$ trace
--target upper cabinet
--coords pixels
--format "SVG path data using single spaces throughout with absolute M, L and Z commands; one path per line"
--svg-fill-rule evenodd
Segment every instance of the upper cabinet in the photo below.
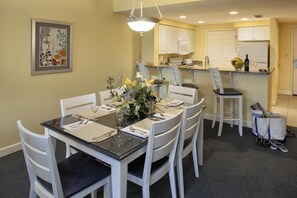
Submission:
M 194 39 L 195 35 L 193 30 L 184 29 L 180 28 L 172 27 L 163 25 L 159 25 L 159 54 L 178 54 L 179 52 L 179 41 L 181 40 L 185 40 L 189 42 L 188 48 L 189 53 L 194 51 Z
M 270 30 L 269 26 L 260 26 L 258 27 L 248 27 L 238 28 L 238 40 L 241 41 L 263 41 L 270 40 Z
M 159 54 L 166 54 L 167 52 L 167 32 L 168 26 L 164 26 L 160 25 L 159 28 Z

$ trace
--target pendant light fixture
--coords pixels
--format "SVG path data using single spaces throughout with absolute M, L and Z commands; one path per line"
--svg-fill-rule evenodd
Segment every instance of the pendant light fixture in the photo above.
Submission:
M 140 17 L 136 17 L 134 14 L 135 6 L 135 1 L 137 0 L 133 0 L 133 3 L 129 18 L 127 20 L 128 26 L 134 31 L 139 32 L 142 37 L 144 31 L 145 32 L 152 30 L 154 28 L 155 24 L 159 22 L 163 17 L 156 2 L 156 0 L 153 0 L 156 7 L 158 11 L 159 15 L 159 19 L 148 17 L 143 17 L 143 10 L 142 12 L 143 6 L 143 1 L 141 0 L 140 3 Z

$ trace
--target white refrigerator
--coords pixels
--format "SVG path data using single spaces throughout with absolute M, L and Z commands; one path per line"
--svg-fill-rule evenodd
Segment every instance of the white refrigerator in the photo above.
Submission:
M 246 54 L 248 54 L 249 62 L 249 71 L 254 72 L 259 72 L 260 69 L 268 71 L 269 63 L 269 43 L 267 42 L 239 42 L 238 45 L 238 56 L 244 61 L 246 57 Z

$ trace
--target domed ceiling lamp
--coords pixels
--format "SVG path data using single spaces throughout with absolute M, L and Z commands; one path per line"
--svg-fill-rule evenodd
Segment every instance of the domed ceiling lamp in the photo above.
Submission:
M 143 5 L 143 1 L 141 0 L 140 3 L 140 17 L 136 17 L 134 14 L 135 6 L 135 1 L 137 0 L 133 0 L 133 3 L 129 18 L 127 20 L 128 26 L 134 31 L 139 32 L 142 37 L 143 33 L 149 31 L 153 29 L 156 23 L 157 23 L 163 19 L 163 17 L 158 6 L 156 2 L 156 0 L 153 0 L 156 7 L 158 11 L 159 15 L 159 19 L 148 17 L 143 17 L 143 13 L 142 11 Z

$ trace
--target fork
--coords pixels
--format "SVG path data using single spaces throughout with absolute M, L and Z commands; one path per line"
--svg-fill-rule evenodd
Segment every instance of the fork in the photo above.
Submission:
M 133 132 L 135 132 L 145 136 L 147 135 L 147 132 L 143 131 L 142 131 L 139 129 L 137 129 L 131 125 L 130 127 L 129 125 L 129 129 Z

